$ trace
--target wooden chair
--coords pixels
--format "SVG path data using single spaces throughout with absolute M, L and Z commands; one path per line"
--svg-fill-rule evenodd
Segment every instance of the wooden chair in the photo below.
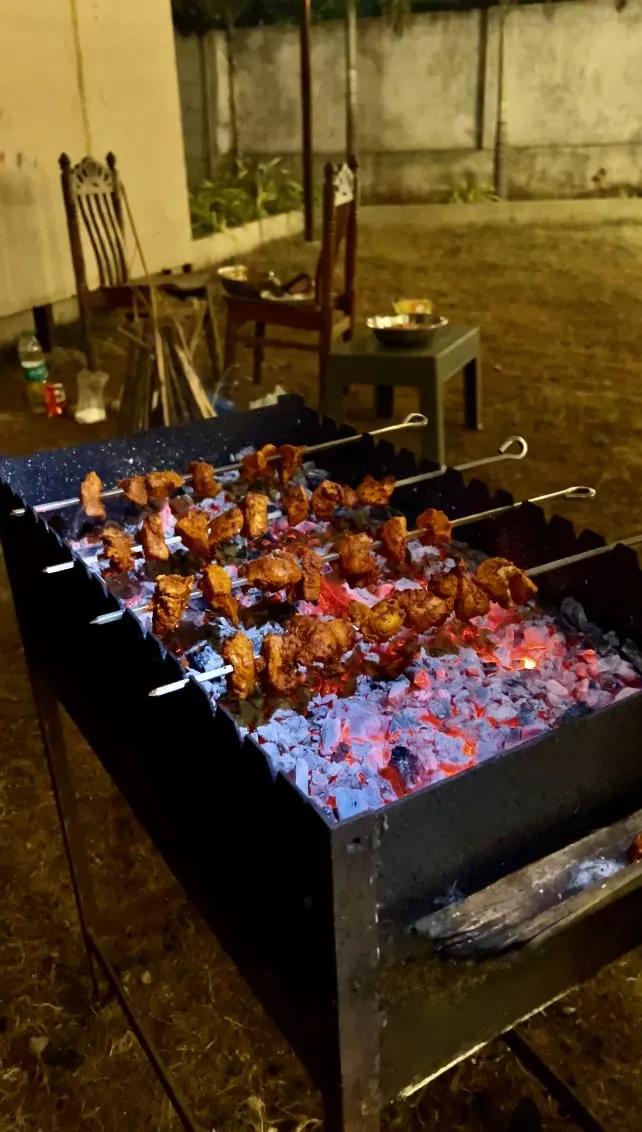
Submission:
M 325 167 L 323 191 L 323 218 L 322 245 L 316 271 L 314 300 L 307 302 L 291 302 L 226 296 L 227 313 L 224 364 L 225 373 L 235 362 L 238 342 L 254 348 L 254 383 L 260 383 L 264 350 L 268 346 L 314 351 L 319 353 L 320 384 L 322 388 L 326 361 L 333 341 L 340 337 L 347 341 L 352 337 L 355 320 L 355 281 L 357 234 L 357 162 L 352 157 L 348 163 L 336 167 L 329 163 Z M 315 334 L 318 341 L 313 342 L 265 336 L 267 326 L 287 327 Z M 342 290 L 337 294 L 334 289 L 334 278 L 342 248 L 344 255 Z M 255 334 L 251 336 L 240 335 L 239 330 L 248 323 L 255 323 Z
M 214 377 L 220 377 L 220 353 L 213 306 L 212 277 L 210 271 L 193 273 L 187 264 L 179 274 L 166 271 L 156 275 L 149 275 L 123 183 L 118 174 L 115 155 L 109 152 L 105 165 L 88 156 L 75 166 L 64 152 L 59 159 L 62 188 L 86 354 L 89 368 L 97 369 L 96 351 L 91 336 L 91 314 L 94 309 L 132 309 L 137 295 L 144 305 L 152 289 L 181 298 L 195 298 L 206 303 L 204 326 Z M 93 291 L 88 284 L 83 237 L 83 229 L 96 261 L 100 285 Z M 134 254 L 138 254 L 144 275 L 132 278 L 126 236 L 130 236 Z

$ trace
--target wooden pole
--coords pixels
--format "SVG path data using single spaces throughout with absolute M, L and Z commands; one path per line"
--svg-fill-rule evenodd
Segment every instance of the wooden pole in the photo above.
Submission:
M 356 0 L 346 0 L 345 9 L 345 53 L 346 75 L 346 157 L 356 154 L 357 149 L 356 138 L 357 96 L 357 13 Z
M 302 150 L 305 240 L 309 242 L 313 240 L 314 232 L 313 167 L 312 140 L 312 100 L 310 48 L 311 10 L 311 0 L 301 0 L 300 37 L 300 60 L 302 127 Z

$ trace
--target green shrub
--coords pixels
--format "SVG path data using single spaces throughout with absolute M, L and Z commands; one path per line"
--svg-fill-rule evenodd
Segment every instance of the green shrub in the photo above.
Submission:
M 190 209 L 193 236 L 197 238 L 219 232 L 271 215 L 299 209 L 302 204 L 302 188 L 282 165 L 282 158 L 277 157 L 265 162 L 237 159 L 231 166 L 223 167 L 213 179 L 203 181 L 199 187 L 190 194 Z

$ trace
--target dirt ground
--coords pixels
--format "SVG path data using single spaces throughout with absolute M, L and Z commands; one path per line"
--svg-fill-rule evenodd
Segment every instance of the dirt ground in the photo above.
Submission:
M 593 483 L 600 491 L 593 505 L 563 507 L 569 518 L 614 537 L 639 530 L 638 487 L 642 470 L 642 361 L 640 357 L 642 226 L 449 228 L 440 232 L 407 222 L 400 208 L 394 229 L 363 224 L 359 297 L 361 314 L 386 312 L 394 295 L 430 296 L 449 318 L 482 326 L 486 430 L 471 434 L 462 429 L 460 383 L 452 382 L 447 409 L 448 461 L 488 454 L 510 433 L 522 432 L 532 448 L 528 461 L 498 469 L 491 479 L 522 496 L 575 483 Z M 115 1003 L 92 1009 L 67 875 L 9 593 L 4 577 L 0 583 L 1 727 L 0 797 L 0 1132 L 172 1130 L 179 1128 Z M 73 759 L 102 907 L 108 911 L 121 971 L 136 1001 L 146 1010 L 152 1035 L 204 1126 L 222 1132 L 295 1132 L 320 1127 L 320 1102 L 297 1061 L 216 943 L 195 915 L 82 740 L 70 730 Z M 642 1107 L 642 961 L 637 951 L 527 1024 L 532 1042 L 564 1073 L 612 1132 L 638 1132 Z M 532 1097 L 549 1132 L 574 1127 L 497 1042 L 385 1115 L 386 1132 L 431 1129 L 504 1132 L 520 1098 Z M 17 454 L 100 435 L 65 421 L 40 421 L 24 414 L 14 366 L 0 372 L 0 450 Z M 278 383 L 314 402 L 316 387 L 312 357 L 281 353 L 268 357 L 263 392 Z M 306 249 L 293 243 L 267 248 L 255 259 L 280 271 L 306 266 Z M 373 421 L 369 390 L 355 389 L 346 404 L 348 418 L 363 425 Z M 411 392 L 399 397 L 395 416 L 414 408 Z M 255 391 L 243 385 L 236 394 L 243 405 Z

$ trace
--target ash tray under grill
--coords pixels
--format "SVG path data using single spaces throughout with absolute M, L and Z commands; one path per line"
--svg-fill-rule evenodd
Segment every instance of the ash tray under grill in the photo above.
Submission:
M 416 347 L 426 345 L 430 340 L 436 330 L 447 325 L 448 321 L 445 317 L 431 314 L 419 315 L 402 314 L 390 316 L 375 316 L 368 319 L 367 324 L 381 345 L 399 347 Z

